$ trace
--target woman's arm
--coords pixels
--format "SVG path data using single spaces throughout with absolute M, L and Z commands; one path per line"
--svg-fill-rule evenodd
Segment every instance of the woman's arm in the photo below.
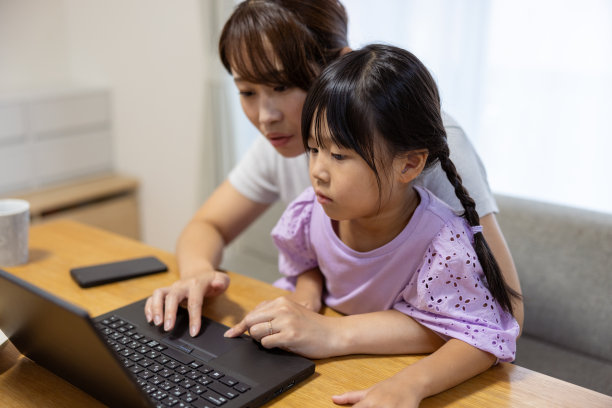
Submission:
M 225 291 L 229 283 L 229 276 L 217 270 L 221 261 L 223 248 L 229 243 L 267 209 L 269 205 L 254 202 L 241 194 L 226 180 L 216 190 L 197 212 L 182 232 L 177 245 L 177 258 L 181 279 L 170 286 L 156 289 L 145 305 L 145 314 L 148 321 L 152 321 L 158 326 L 164 323 L 164 330 L 169 330 L 174 326 L 178 304 L 186 299 L 190 318 L 190 334 L 195 335 L 199 332 L 201 321 L 201 310 L 204 297 L 217 295 Z
M 502 272 L 504 278 L 508 285 L 517 292 L 521 294 L 521 289 L 518 274 L 509 249 L 507 245 L 502 232 L 497 222 L 495 215 L 492 213 L 481 218 L 480 221 L 483 228 L 483 233 L 488 244 Z M 522 330 L 524 318 L 524 307 L 522 299 L 512 298 L 513 311 L 514 316 Z
M 444 343 L 437 334 L 400 312 L 393 310 L 339 317 L 323 316 L 283 297 L 269 302 L 264 302 L 247 315 L 243 320 L 226 333 L 226 337 L 235 337 L 248 330 L 251 336 L 267 348 L 277 347 L 297 353 L 310 358 L 324 358 L 352 354 L 403 354 L 426 353 L 434 351 Z
M 331 398 L 337 404 L 354 404 L 353 408 L 378 407 L 392 408 L 407 407 L 418 407 L 419 403 L 425 398 L 451 388 L 483 372 L 495 363 L 495 356 L 474 347 L 460 340 L 451 339 L 432 354 L 407 367 L 392 377 L 381 382 L 366 390 L 352 391 Z

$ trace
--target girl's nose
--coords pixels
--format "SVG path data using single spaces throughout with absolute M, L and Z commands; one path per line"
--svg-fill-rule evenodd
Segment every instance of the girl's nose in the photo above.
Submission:
M 330 179 L 328 171 L 327 171 L 323 160 L 317 155 L 312 155 L 311 153 L 310 158 L 310 173 L 312 181 L 318 183 L 328 183 Z

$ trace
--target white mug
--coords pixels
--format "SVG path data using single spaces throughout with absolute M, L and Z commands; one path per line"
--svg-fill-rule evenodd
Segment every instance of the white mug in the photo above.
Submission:
M 23 264 L 28 261 L 29 211 L 30 207 L 28 201 L 17 199 L 0 199 L 0 267 L 5 266 L 13 266 Z

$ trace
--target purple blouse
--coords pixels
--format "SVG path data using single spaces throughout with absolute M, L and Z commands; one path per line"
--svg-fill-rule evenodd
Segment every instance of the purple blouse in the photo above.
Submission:
M 473 235 L 466 221 L 452 212 L 448 206 L 424 188 L 414 187 L 422 199 L 405 229 L 387 244 L 368 252 L 358 252 L 345 245 L 334 232 L 331 221 L 317 201 L 313 189 L 309 188 L 290 204 L 273 230 L 272 235 L 279 252 L 279 270 L 284 276 L 274 285 L 294 291 L 297 274 L 318 266 L 325 278 L 324 303 L 343 314 L 355 314 L 394 309 L 406 314 L 446 339 L 455 338 L 495 355 L 501 361 L 514 361 L 519 326 L 512 315 L 504 311 L 487 289 L 483 272 L 472 245 Z

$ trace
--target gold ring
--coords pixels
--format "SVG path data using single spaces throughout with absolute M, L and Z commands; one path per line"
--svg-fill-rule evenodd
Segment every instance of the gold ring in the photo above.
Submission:
M 271 320 L 269 320 L 268 323 L 269 327 L 269 331 L 268 335 L 272 335 L 273 334 L 273 330 Z

